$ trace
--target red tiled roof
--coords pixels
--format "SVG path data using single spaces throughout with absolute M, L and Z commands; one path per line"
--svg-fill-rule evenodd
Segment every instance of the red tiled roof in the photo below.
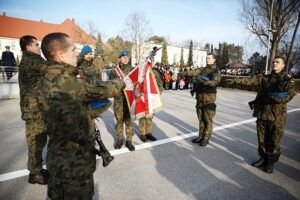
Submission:
M 248 67 L 248 65 L 241 62 L 235 62 L 227 64 L 228 67 L 240 68 L 244 68 Z
M 36 37 L 40 42 L 44 36 L 50 33 L 55 32 L 62 32 L 67 34 L 77 43 L 83 43 L 93 45 L 96 43 L 96 40 L 83 31 L 80 27 L 75 24 L 75 20 L 66 19 L 65 21 L 60 24 L 56 24 L 48 23 L 41 21 L 35 21 L 11 17 L 7 17 L 5 13 L 0 17 L 0 37 L 16 38 L 18 39 L 25 35 L 32 35 Z

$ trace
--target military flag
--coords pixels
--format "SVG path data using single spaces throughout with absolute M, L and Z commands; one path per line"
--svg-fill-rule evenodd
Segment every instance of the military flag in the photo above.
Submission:
M 153 116 L 153 113 L 162 110 L 162 102 L 160 96 L 160 92 L 157 85 L 154 75 L 151 68 L 153 64 L 153 56 L 151 59 L 148 57 L 147 61 L 141 64 L 136 67 L 123 79 L 126 85 L 125 91 L 125 95 L 127 100 L 131 116 L 134 119 L 138 119 L 142 117 L 149 117 Z

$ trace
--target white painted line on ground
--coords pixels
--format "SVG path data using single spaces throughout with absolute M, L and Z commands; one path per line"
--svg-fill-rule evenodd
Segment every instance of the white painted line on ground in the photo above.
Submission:
M 140 145 L 135 145 L 135 150 L 140 150 L 160 145 L 185 139 L 191 137 L 198 135 L 198 132 L 194 132 L 186 134 L 185 134 L 178 136 L 173 137 L 160 140 L 154 142 L 139 144 Z M 24 170 L 20 170 L 0 175 L 0 182 L 2 182 L 13 179 L 28 175 L 29 173 L 30 172 L 26 169 L 22 169 Z M 213 131 L 216 131 L 225 129 L 238 126 L 256 121 L 256 118 L 252 118 L 250 119 L 241 121 L 216 127 L 213 128 Z M 121 149 L 109 151 L 113 155 L 118 155 L 130 152 L 127 148 L 123 148 Z M 300 111 L 300 108 L 298 108 L 287 111 L 289 113 L 293 112 Z M 100 159 L 99 155 L 98 157 L 97 155 L 97 159 Z
M 20 170 L 4 174 L 0 175 L 0 182 L 7 181 L 5 180 L 10 180 L 16 178 L 17 178 L 28 175 L 29 173 L 30 172 L 26 169 L 22 169 L 24 170 Z

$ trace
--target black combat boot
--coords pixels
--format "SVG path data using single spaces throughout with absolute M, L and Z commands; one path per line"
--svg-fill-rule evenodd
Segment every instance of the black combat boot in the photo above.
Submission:
M 41 172 L 36 174 L 30 173 L 29 176 L 28 183 L 33 184 L 38 183 L 36 184 L 46 185 L 48 184 L 49 178 L 50 176 L 47 170 L 43 169 L 40 171 Z
M 252 167 L 253 166 L 257 168 L 261 167 L 261 166 L 265 165 L 265 159 L 262 157 L 260 157 L 259 160 L 256 161 L 252 163 Z
M 150 133 L 148 134 L 146 134 L 146 138 L 152 141 L 156 141 L 158 139 L 156 138 Z
M 147 142 L 148 139 L 147 138 L 145 135 L 141 135 L 140 137 L 141 141 L 146 142 Z
M 192 140 L 192 143 L 200 143 L 202 141 L 202 137 L 198 136 L 198 137 Z
M 209 145 L 209 138 L 204 137 L 199 144 L 201 146 L 207 146 L 208 143 Z
M 130 151 L 135 151 L 135 148 L 131 141 L 126 141 L 125 147 L 126 146 L 129 150 Z
M 274 168 L 274 164 L 276 163 L 273 162 L 268 162 L 265 168 L 265 172 L 269 173 L 273 173 Z
M 115 149 L 120 149 L 122 147 L 123 143 L 123 139 L 118 139 L 116 145 L 115 144 Z

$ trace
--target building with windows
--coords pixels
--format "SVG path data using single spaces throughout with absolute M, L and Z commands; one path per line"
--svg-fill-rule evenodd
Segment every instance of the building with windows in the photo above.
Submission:
M 182 47 L 168 45 L 167 48 L 168 62 L 170 65 L 177 64 L 180 62 L 181 53 L 181 49 L 183 49 L 183 55 L 184 63 L 187 63 L 189 54 L 189 48 L 180 48 Z M 193 49 L 193 66 L 196 67 L 202 67 L 206 66 L 206 61 L 207 51 L 198 49 Z M 142 58 L 143 58 L 147 57 L 153 48 L 155 46 L 159 48 L 163 46 L 160 44 L 155 44 L 152 42 L 147 42 L 142 45 L 141 52 Z M 131 56 L 133 66 L 136 62 L 137 64 L 135 53 L 135 45 L 133 45 L 132 50 L 132 56 Z M 162 50 L 159 50 L 156 55 L 155 58 L 155 62 L 161 62 L 162 52 Z
M 4 11 L 0 18 L 0 52 L 5 51 L 5 46 L 11 46 L 10 50 L 14 53 L 16 60 L 17 58 L 21 59 L 22 53 L 19 44 L 19 38 L 25 35 L 32 35 L 36 37 L 40 43 L 42 38 L 48 34 L 54 32 L 62 32 L 68 34 L 74 41 L 77 48 L 81 49 L 83 45 L 87 44 L 94 47 L 96 40 L 79 27 L 75 22 L 75 19 L 65 19 L 62 23 L 58 24 L 49 23 L 42 20 L 38 21 L 27 20 L 18 18 L 8 17 Z

